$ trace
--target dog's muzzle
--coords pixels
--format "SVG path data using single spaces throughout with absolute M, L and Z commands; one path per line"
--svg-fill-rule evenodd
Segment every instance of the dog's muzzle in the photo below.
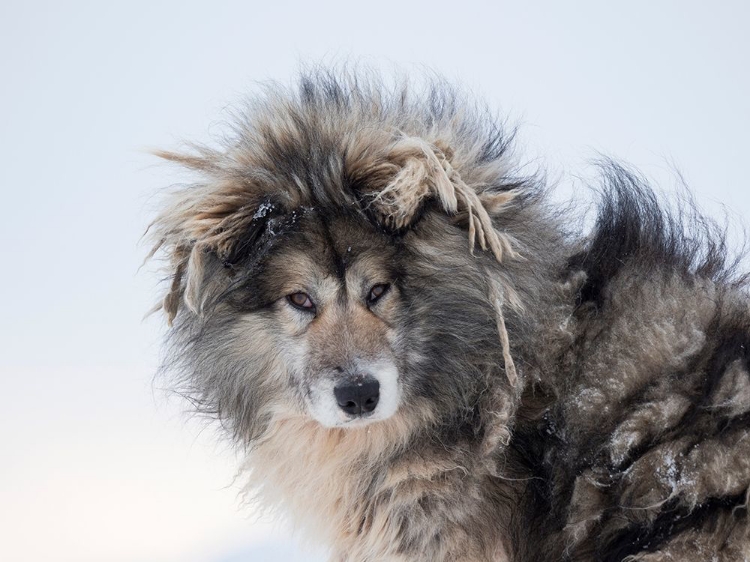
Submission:
M 359 427 L 388 419 L 396 413 L 400 404 L 400 393 L 399 373 L 392 361 L 378 361 L 362 362 L 350 369 L 336 368 L 323 371 L 315 377 L 304 397 L 309 415 L 326 427 Z

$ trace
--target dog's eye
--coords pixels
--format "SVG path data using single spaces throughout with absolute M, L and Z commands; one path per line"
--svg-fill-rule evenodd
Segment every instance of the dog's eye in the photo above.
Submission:
M 307 311 L 314 311 L 315 305 L 307 294 L 303 292 L 297 292 L 287 296 L 287 299 L 290 304 L 296 308 Z
M 391 286 L 388 284 L 378 284 L 373 286 L 370 290 L 367 300 L 368 304 L 373 304 L 379 300 L 388 290 Z

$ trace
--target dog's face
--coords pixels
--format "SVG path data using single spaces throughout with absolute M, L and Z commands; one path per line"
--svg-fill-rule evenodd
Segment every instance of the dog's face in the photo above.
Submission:
M 469 416 L 489 377 L 503 363 L 495 320 L 480 259 L 466 251 L 465 232 L 440 213 L 426 212 L 419 225 L 401 236 L 390 233 L 361 213 L 342 214 L 301 207 L 290 210 L 279 208 L 258 227 L 249 229 L 252 240 L 240 238 L 233 245 L 245 248 L 245 254 L 228 264 L 213 254 L 204 255 L 198 300 L 205 301 L 199 312 L 183 306 L 175 321 L 173 345 L 176 360 L 184 370 L 189 392 L 234 428 L 243 439 L 252 440 L 272 417 L 307 417 L 324 427 L 351 430 L 396 418 L 425 421 L 443 416 Z
M 351 219 L 339 219 L 327 224 L 315 213 L 307 213 L 264 258 L 254 265 L 253 282 L 233 295 L 240 315 L 260 316 L 265 324 L 262 330 L 273 332 L 280 360 L 288 374 L 288 381 L 307 414 L 326 427 L 347 426 L 351 427 L 389 418 L 397 411 L 401 403 L 402 385 L 396 349 L 402 315 L 402 300 L 399 287 L 403 276 L 399 273 L 396 246 L 391 238 L 376 231 L 373 227 Z

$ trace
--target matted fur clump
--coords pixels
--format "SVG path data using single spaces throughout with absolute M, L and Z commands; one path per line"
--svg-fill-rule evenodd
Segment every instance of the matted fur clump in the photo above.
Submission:
M 304 75 L 296 92 L 272 85 L 249 103 L 221 145 L 159 154 L 197 172 L 196 184 L 176 189 L 151 227 L 156 253 L 166 258 L 169 286 L 161 305 L 170 323 L 165 370 L 200 412 L 216 416 L 246 456 L 247 489 L 260 504 L 277 510 L 330 548 L 332 562 L 646 561 L 681 560 L 746 561 L 750 556 L 747 512 L 750 483 L 750 296 L 736 263 L 727 265 L 722 234 L 693 212 L 665 212 L 639 177 L 614 163 L 603 163 L 600 212 L 592 233 L 577 235 L 569 209 L 554 209 L 539 181 L 517 175 L 509 151 L 511 139 L 490 113 L 440 82 L 422 92 L 385 87 L 372 77 L 314 72 Z

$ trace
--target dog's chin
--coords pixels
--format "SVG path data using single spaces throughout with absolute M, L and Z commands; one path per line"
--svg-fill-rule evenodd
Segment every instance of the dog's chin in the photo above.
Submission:
M 354 429 L 369 426 L 386 420 L 392 416 L 389 416 L 384 418 L 375 415 L 361 416 L 353 417 L 338 424 L 332 427 L 348 429 Z

